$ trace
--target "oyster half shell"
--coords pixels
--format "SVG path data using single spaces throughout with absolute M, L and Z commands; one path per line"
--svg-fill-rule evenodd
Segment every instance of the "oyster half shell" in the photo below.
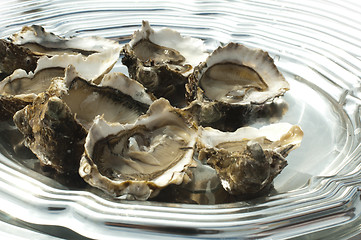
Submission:
M 220 102 L 237 105 L 243 105 L 252 103 L 257 104 L 261 104 L 273 98 L 284 94 L 289 89 L 289 85 L 277 68 L 274 64 L 273 59 L 265 52 L 259 49 L 250 49 L 243 45 L 235 43 L 230 43 L 224 47 L 220 47 L 213 52 L 204 62 L 197 66 L 192 75 L 189 85 L 189 89 L 192 90 L 190 96 L 196 99 Z
M 94 118 L 98 115 L 103 115 L 104 120 L 111 122 L 128 123 L 132 123 L 136 121 L 138 117 L 144 114 L 152 103 L 154 98 L 146 92 L 143 86 L 136 81 L 131 79 L 120 73 L 111 73 L 105 74 L 99 85 L 94 84 L 81 78 L 73 66 L 69 66 L 64 79 L 65 89 L 59 84 L 54 84 L 49 90 L 60 97 L 69 107 L 80 123 L 88 130 L 93 123 Z
M 52 82 L 52 79 L 56 77 L 64 77 L 64 68 L 58 66 L 66 64 L 58 61 L 60 59 L 50 59 L 47 57 L 43 57 L 38 60 L 36 69 L 32 73 L 32 71 L 27 72 L 23 69 L 17 69 L 9 76 L 0 82 L 0 112 L 3 112 L 0 118 L 5 120 L 13 117 L 14 113 L 27 105 L 32 103 L 39 93 L 43 93 L 48 89 Z
M 226 121 L 230 119 L 234 122 L 243 122 L 251 108 L 257 107 L 271 101 L 275 98 L 285 93 L 289 88 L 289 84 L 275 66 L 272 58 L 265 52 L 259 49 L 251 49 L 237 43 L 230 43 L 224 47 L 220 47 L 213 52 L 205 61 L 197 66 L 190 77 L 187 86 L 187 97 L 190 103 L 195 100 L 201 107 L 199 118 L 201 125 L 215 127 L 220 122 Z M 228 125 L 233 123 L 225 123 Z
M 250 127 L 243 127 L 234 132 L 223 132 L 210 128 L 204 128 L 201 132 L 199 146 L 199 159 L 206 160 L 208 164 L 215 168 L 225 190 L 234 195 L 249 196 L 253 196 L 268 186 L 287 164 L 286 158 L 290 151 L 296 149 L 300 145 L 303 135 L 303 131 L 298 126 L 287 123 L 278 123 L 263 127 L 259 129 Z
M 64 77 L 64 71 L 69 65 L 73 65 L 80 76 L 84 79 L 90 81 L 99 82 L 103 75 L 111 69 L 119 57 L 121 47 L 117 42 L 99 37 L 79 38 L 64 39 L 51 33 L 46 32 L 42 27 L 34 25 L 30 27 L 24 27 L 22 31 L 10 37 L 12 42 L 0 41 L 0 56 L 5 56 L 0 62 L 0 70 L 5 72 L 14 71 L 0 83 L 0 95 L 1 101 L 5 103 L 0 106 L 0 111 L 5 113 L 3 119 L 13 116 L 15 110 L 20 110 L 23 106 L 32 102 L 38 94 L 47 90 L 51 83 L 54 77 Z M 10 64 L 9 60 L 14 60 L 14 64 Z
M 121 47 L 118 42 L 100 37 L 81 37 L 65 38 L 58 36 L 53 33 L 45 31 L 43 27 L 36 25 L 24 26 L 20 32 L 16 33 L 9 37 L 14 44 L 30 49 L 31 52 L 38 55 L 44 55 L 50 57 L 62 56 L 65 59 L 59 59 L 58 62 L 62 60 L 63 64 L 61 67 L 65 68 L 70 64 L 72 64 L 84 79 L 98 81 L 101 79 L 102 75 L 110 71 L 113 66 L 119 58 Z M 72 56 L 75 60 L 69 60 Z
M 145 200 L 158 194 L 159 190 L 170 184 L 180 184 L 185 180 L 189 180 L 188 172 L 188 168 L 194 164 L 193 155 L 197 132 L 196 128 L 189 119 L 181 110 L 171 107 L 168 101 L 164 99 L 159 99 L 154 102 L 147 113 L 139 118 L 134 124 L 109 124 L 99 116 L 89 131 L 85 145 L 85 151 L 80 164 L 79 173 L 89 184 L 115 196 L 130 199 Z
M 129 73 L 132 78 L 140 82 L 151 92 L 158 98 L 163 97 L 169 100 L 173 106 L 182 106 L 186 105 L 185 94 L 185 85 L 187 82 L 187 78 L 192 71 L 194 66 L 205 60 L 208 55 L 202 40 L 193 38 L 181 36 L 177 31 L 166 28 L 156 31 L 150 27 L 149 22 L 143 20 L 142 28 L 134 33 L 130 42 L 123 47 L 124 58 L 121 60 L 128 68 Z
M 137 82 L 128 78 L 122 74 L 114 73 L 106 74 L 101 86 L 93 84 L 79 77 L 73 66 L 70 66 L 66 69 L 65 78 L 54 78 L 51 85 L 47 91 L 39 94 L 31 104 L 16 112 L 13 119 L 16 126 L 24 135 L 26 144 L 30 149 L 39 159 L 42 165 L 50 167 L 61 173 L 77 173 L 81 156 L 84 151 L 84 144 L 87 131 L 92 124 L 94 119 L 97 115 L 101 115 L 109 121 L 128 123 L 134 122 L 138 117 L 146 112 L 152 102 L 151 97 L 145 93 L 144 88 Z

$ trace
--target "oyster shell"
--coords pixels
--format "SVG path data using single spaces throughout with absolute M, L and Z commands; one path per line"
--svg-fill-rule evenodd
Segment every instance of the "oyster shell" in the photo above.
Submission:
M 193 154 L 197 131 L 192 122 L 181 110 L 171 107 L 168 101 L 164 99 L 158 99 L 150 107 L 148 113 L 142 116 L 133 124 L 109 124 L 100 117 L 97 118 L 94 124 L 89 131 L 85 145 L 85 151 L 80 164 L 79 173 L 89 184 L 115 196 L 119 196 L 123 198 L 132 199 L 145 200 L 158 194 L 159 190 L 170 184 L 180 184 L 185 180 L 189 180 L 187 169 L 194 164 Z
M 14 116 L 14 122 L 17 127 L 25 136 L 26 144 L 39 159 L 42 164 L 53 168 L 61 173 L 66 172 L 75 173 L 78 171 L 80 158 L 84 150 L 84 143 L 86 134 L 94 119 L 98 115 L 103 115 L 107 120 L 125 123 L 134 122 L 138 117 L 146 112 L 152 102 L 150 96 L 145 93 L 144 88 L 137 82 L 117 73 L 106 74 L 104 78 L 103 86 L 97 86 L 79 77 L 73 66 L 70 66 L 66 69 L 65 78 L 54 78 L 48 91 L 38 94 L 33 103 L 18 111 Z M 115 87 L 111 85 L 116 82 Z
M 3 39 L 0 39 L 0 72 L 2 73 L 1 81 L 5 77 L 11 74 L 17 69 L 23 69 L 27 72 L 34 71 L 37 65 L 37 61 L 39 57 L 28 49 L 14 44 Z
M 215 168 L 225 190 L 234 195 L 253 196 L 268 186 L 287 164 L 286 158 L 290 151 L 295 149 L 300 145 L 303 135 L 303 133 L 300 127 L 286 123 L 278 123 L 263 127 L 259 129 L 250 127 L 243 127 L 234 132 L 223 132 L 210 128 L 204 128 L 201 132 L 199 144 L 199 160 L 206 160 L 208 164 Z
M 235 122 L 242 122 L 244 115 L 247 115 L 251 107 L 258 106 L 271 101 L 276 97 L 282 95 L 289 89 L 289 85 L 277 68 L 274 64 L 273 59 L 264 51 L 257 49 L 250 49 L 240 44 L 234 43 L 230 43 L 224 47 L 220 47 L 213 52 L 205 61 L 197 66 L 190 77 L 187 86 L 187 95 L 189 102 L 196 101 L 201 107 L 199 118 L 200 123 L 205 126 L 217 126 L 216 122 L 223 122 L 230 118 Z
M 40 58 L 38 62 L 37 68 L 32 73 L 31 71 L 27 73 L 26 70 L 20 69 L 15 70 L 12 74 L 0 82 L 0 112 L 5 113 L 1 115 L 1 119 L 5 120 L 10 118 L 11 119 L 15 112 L 21 109 L 25 106 L 32 103 L 38 94 L 46 91 L 49 87 L 54 77 L 64 76 L 64 69 L 57 67 L 56 63 L 53 67 L 48 67 L 52 65 L 54 59 L 49 59 L 46 57 L 44 58 Z
M 78 122 L 67 105 L 59 98 L 55 96 L 51 96 L 46 93 L 40 93 L 31 105 L 29 105 L 15 113 L 14 118 L 14 122 L 17 127 L 24 135 L 26 145 L 38 158 L 43 166 L 48 166 L 61 173 L 74 173 L 79 165 L 79 161 L 83 152 L 83 146 L 87 132 Z
M 194 66 L 205 60 L 208 54 L 202 41 L 198 39 L 182 36 L 176 31 L 166 28 L 156 31 L 152 29 L 147 21 L 143 21 L 141 30 L 136 31 L 133 35 L 131 41 L 123 47 L 124 58 L 121 60 L 128 68 L 130 76 L 141 83 L 158 98 L 163 97 L 169 100 L 173 106 L 182 106 L 186 105 L 185 94 L 185 85 L 188 81 L 187 78 L 192 71 Z
M 62 59 L 63 63 L 61 67 L 66 68 L 70 63 L 74 66 L 82 77 L 89 80 L 99 81 L 104 74 L 110 71 L 119 58 L 121 47 L 118 42 L 100 37 L 83 37 L 63 38 L 54 34 L 55 33 L 46 32 L 43 27 L 36 25 L 22 27 L 21 31 L 12 35 L 9 38 L 13 43 L 27 48 L 37 55 L 45 55 L 49 57 L 57 57 L 62 56 L 66 59 Z M 72 56 L 75 60 L 69 60 Z
M 50 88 L 51 91 L 58 92 L 57 95 L 67 104 L 78 120 L 87 130 L 93 123 L 94 118 L 98 115 L 103 115 L 104 120 L 111 122 L 128 123 L 132 123 L 136 121 L 138 117 L 146 112 L 153 101 L 154 97 L 148 94 L 142 85 L 137 82 L 137 81 L 130 79 L 121 73 L 111 73 L 105 74 L 99 85 L 93 84 L 81 78 L 73 66 L 69 66 L 64 80 L 66 85 L 66 89 L 58 85 L 54 88 Z

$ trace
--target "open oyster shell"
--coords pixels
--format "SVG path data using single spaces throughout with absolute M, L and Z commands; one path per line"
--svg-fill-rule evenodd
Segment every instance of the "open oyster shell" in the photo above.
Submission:
M 180 184 L 185 180 L 189 180 L 188 172 L 188 168 L 194 164 L 193 155 L 196 138 L 197 130 L 192 121 L 180 110 L 172 107 L 166 99 L 158 99 L 150 107 L 148 113 L 142 116 L 133 124 L 109 124 L 99 116 L 89 131 L 85 145 L 85 151 L 80 164 L 79 173 L 89 184 L 115 196 L 130 199 L 145 200 L 158 194 L 159 190 L 170 184 Z
M 63 38 L 47 31 L 43 27 L 36 25 L 23 27 L 21 31 L 12 35 L 9 38 L 13 43 L 27 48 L 37 55 L 45 55 L 49 57 L 55 57 L 57 61 L 64 63 L 60 67 L 66 68 L 70 64 L 72 64 L 84 79 L 98 81 L 101 79 L 102 75 L 110 71 L 119 58 L 121 47 L 119 43 L 112 40 L 99 37 L 83 37 Z M 71 61 L 70 58 L 74 58 Z
M 210 128 L 204 128 L 201 132 L 199 140 L 199 160 L 206 160 L 208 164 L 215 168 L 225 190 L 234 195 L 253 196 L 268 186 L 287 164 L 285 157 L 293 150 L 300 146 L 303 135 L 303 131 L 298 126 L 287 123 L 278 123 L 263 127 L 259 129 L 250 127 L 243 127 L 234 132 L 223 132 Z
M 102 86 L 95 85 L 79 77 L 73 66 L 69 66 L 66 71 L 65 78 L 54 78 L 51 85 L 47 91 L 39 94 L 35 99 L 33 103 L 16 112 L 14 116 L 14 122 L 18 129 L 24 134 L 25 138 L 26 144 L 39 159 L 43 165 L 52 167 L 60 173 L 67 172 L 77 173 L 80 159 L 84 149 L 84 143 L 87 132 L 97 115 L 103 115 L 107 120 L 124 123 L 130 123 L 135 121 L 138 117 L 146 112 L 152 102 L 151 97 L 145 93 L 144 88 L 137 82 L 128 78 L 122 74 L 114 73 L 106 74 Z
M 9 118 L 11 119 L 15 112 L 21 109 L 25 106 L 32 103 L 38 94 L 46 91 L 52 83 L 52 79 L 56 77 L 64 77 L 64 68 L 57 66 L 66 64 L 56 59 L 50 59 L 46 57 L 43 57 L 38 60 L 36 69 L 32 73 L 31 71 L 27 72 L 23 69 L 17 69 L 9 76 L 0 82 L 0 112 L 5 113 L 0 118 L 4 120 Z
M 233 123 L 226 121 L 240 122 L 244 122 L 244 118 L 251 111 L 251 107 L 256 107 L 271 101 L 276 97 L 282 95 L 289 89 L 289 85 L 277 68 L 274 64 L 273 59 L 264 51 L 257 49 L 251 49 L 236 43 L 230 43 L 224 47 L 220 47 L 213 52 L 205 61 L 197 66 L 190 77 L 187 86 L 187 95 L 189 102 L 196 101 L 201 107 L 199 116 L 199 120 L 202 125 L 216 127 L 219 122 L 226 122 L 226 126 Z
M 153 96 L 148 94 L 142 85 L 120 73 L 111 73 L 105 74 L 99 85 L 94 84 L 81 78 L 73 66 L 69 66 L 66 73 L 66 77 L 64 78 L 65 88 L 58 84 L 54 84 L 49 90 L 61 97 L 65 104 L 67 104 L 78 120 L 88 130 L 93 123 L 94 118 L 98 115 L 103 115 L 104 120 L 111 122 L 128 123 L 132 123 L 136 121 L 138 117 L 144 114 L 152 103 L 154 98 Z
M 192 71 L 194 66 L 205 60 L 208 54 L 202 41 L 194 38 L 181 36 L 179 32 L 166 28 L 156 31 L 152 29 L 147 21 L 143 21 L 141 30 L 136 31 L 133 35 L 131 41 L 123 47 L 124 58 L 121 60 L 128 68 L 129 73 L 132 78 L 140 82 L 151 92 L 158 98 L 163 97 L 169 100 L 173 106 L 182 106 L 186 105 L 185 94 L 185 85 L 188 81 L 187 78 Z

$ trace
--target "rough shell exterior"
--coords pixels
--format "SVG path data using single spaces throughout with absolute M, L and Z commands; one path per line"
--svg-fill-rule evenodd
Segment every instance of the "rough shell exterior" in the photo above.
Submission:
M 33 53 L 28 49 L 17 45 L 2 39 L 0 39 L 0 72 L 3 73 L 3 76 L 7 76 L 13 73 L 17 69 L 22 69 L 27 72 L 34 71 L 37 65 L 37 61 L 39 57 Z
M 49 95 L 45 93 L 41 93 L 34 101 L 34 103 L 25 107 L 14 115 L 14 122 L 18 129 L 22 132 L 25 137 L 26 144 L 38 158 L 42 165 L 51 167 L 60 173 L 75 173 L 79 165 L 79 161 L 84 149 L 84 141 L 87 132 L 78 122 L 74 117 L 69 108 L 65 105 L 63 101 L 57 97 Z

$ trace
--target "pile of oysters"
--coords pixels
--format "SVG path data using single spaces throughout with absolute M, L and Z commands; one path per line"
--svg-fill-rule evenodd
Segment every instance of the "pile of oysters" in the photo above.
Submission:
M 272 123 L 260 128 L 249 127 L 260 118 L 273 119 L 284 113 L 287 104 L 279 104 L 281 97 L 289 88 L 289 84 L 278 70 L 268 53 L 258 49 L 251 49 L 236 42 L 221 46 L 212 52 L 208 51 L 202 40 L 184 36 L 173 30 L 166 28 L 156 31 L 152 29 L 147 21 L 143 21 L 141 29 L 134 32 L 129 43 L 122 46 L 116 41 L 99 37 L 84 37 L 64 38 L 45 31 L 41 26 L 27 26 L 7 39 L 0 40 L 0 117 L 3 121 L 13 119 L 14 124 L 24 136 L 25 144 L 37 157 L 42 165 L 53 169 L 60 174 L 79 175 L 90 185 L 116 198 L 143 200 L 156 197 L 166 186 L 184 187 L 199 180 L 197 169 L 207 168 L 217 179 L 227 194 L 238 196 L 254 195 L 266 189 L 287 164 L 285 157 L 300 145 L 303 135 L 300 127 L 286 123 Z M 111 70 L 119 58 L 128 69 L 129 76 Z

